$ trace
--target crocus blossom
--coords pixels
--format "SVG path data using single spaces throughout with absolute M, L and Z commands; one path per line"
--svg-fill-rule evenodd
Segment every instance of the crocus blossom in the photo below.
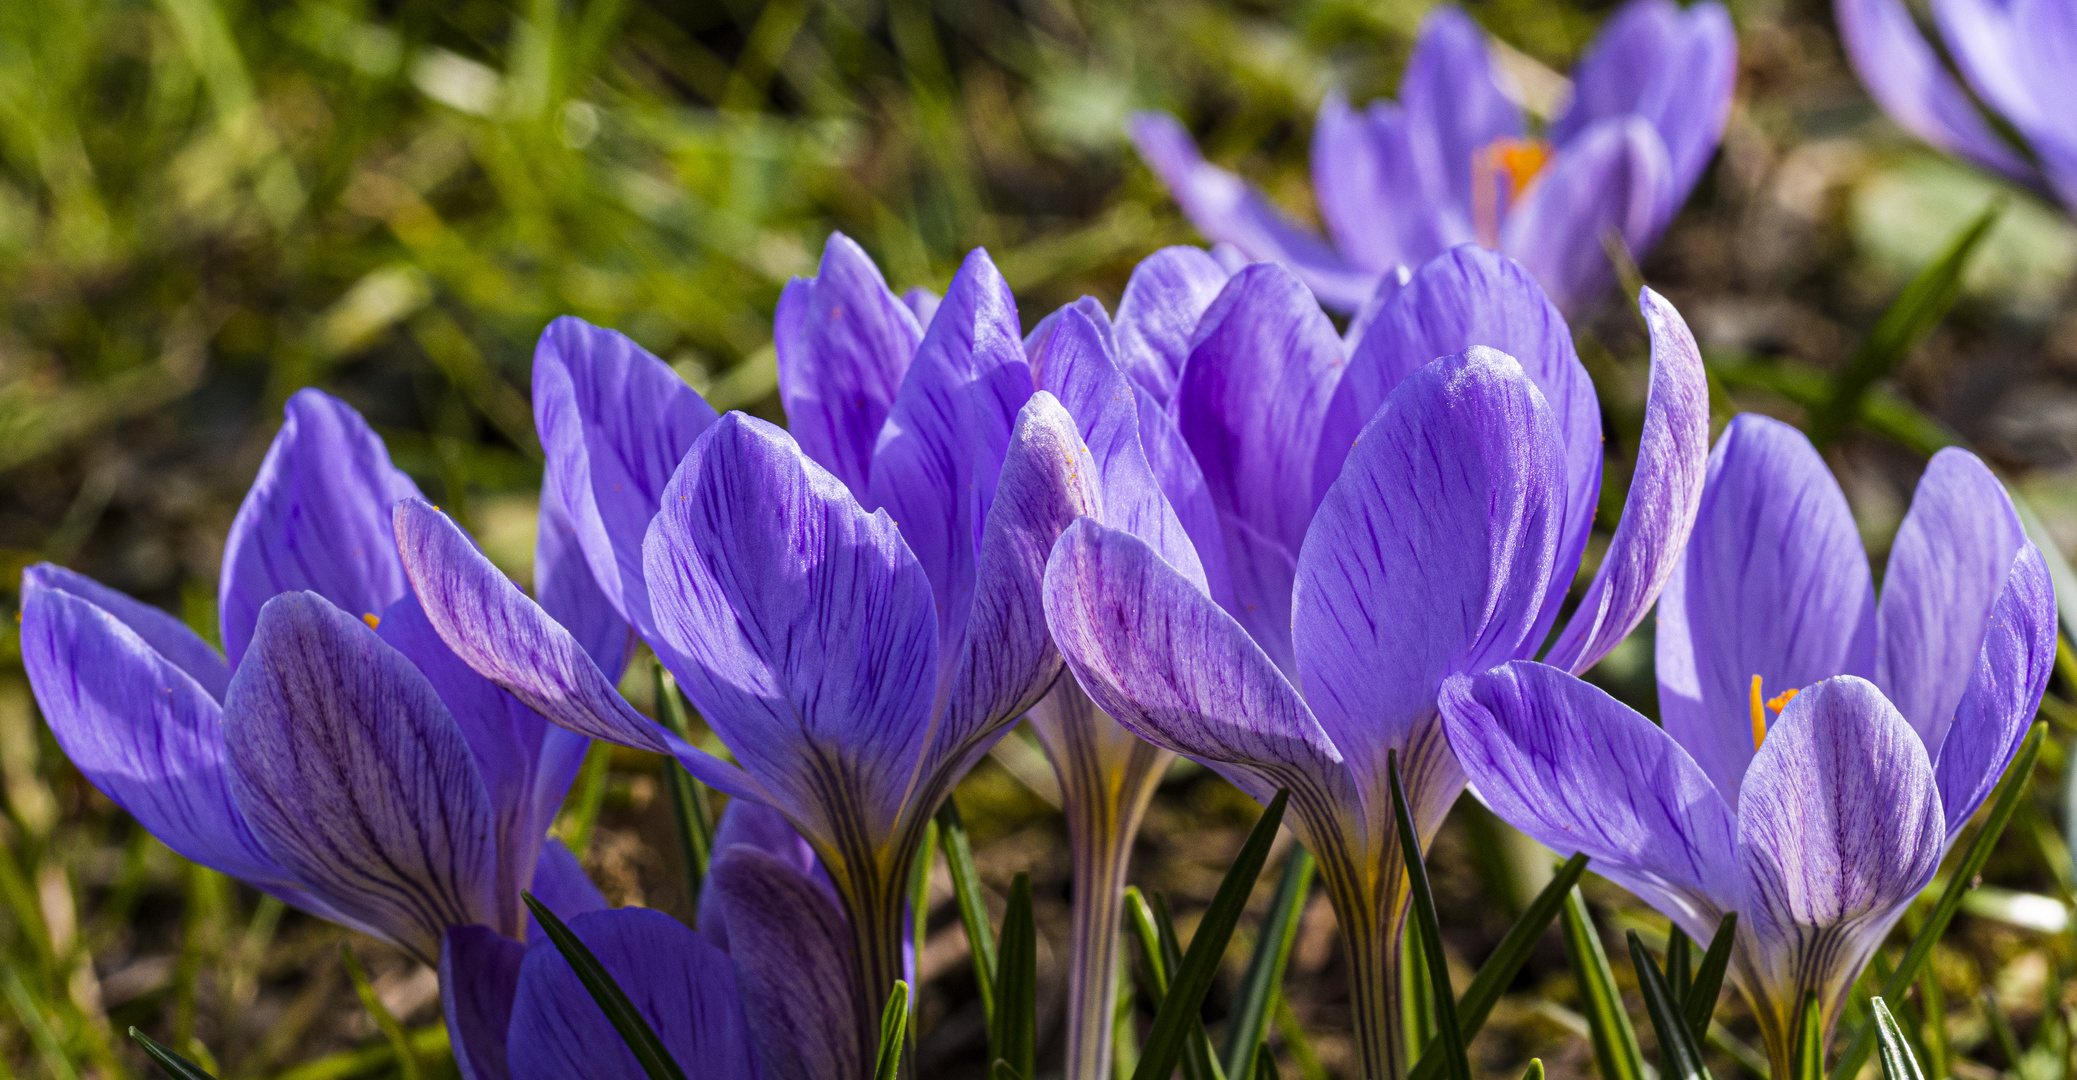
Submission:
M 44 563 L 23 576 L 22 660 L 52 732 L 82 773 L 174 851 L 320 916 L 377 935 L 430 963 L 450 927 L 481 926 L 492 936 L 521 937 L 527 926 L 520 891 L 529 887 L 575 911 L 600 903 L 571 854 L 545 835 L 581 760 L 586 740 L 547 723 L 461 663 L 432 631 L 405 580 L 388 525 L 392 503 L 418 495 L 361 418 L 338 400 L 310 389 L 298 393 L 232 528 L 225 553 L 220 606 L 226 660 L 177 619 L 69 571 Z M 564 575 L 569 595 L 583 587 Z
M 1599 486 L 1599 412 L 1560 316 L 1519 266 L 1491 253 L 1465 247 L 1425 265 L 1379 305 L 1351 356 L 1298 280 L 1271 263 L 1237 273 L 1199 319 L 1167 411 L 1215 506 L 1227 575 L 1203 587 L 1138 538 L 1090 519 L 1076 522 L 1056 545 L 1046 573 L 1045 610 L 1062 654 L 1093 701 L 1142 738 L 1204 762 L 1262 801 L 1288 787 L 1297 829 L 1319 861 L 1349 957 L 1362 1076 L 1400 1076 L 1405 1065 L 1397 1008 L 1398 940 L 1407 897 L 1385 780 L 1388 753 L 1396 750 L 1419 834 L 1430 838 L 1464 783 L 1437 719 L 1436 692 L 1445 676 L 1532 654 L 1545 639 L 1580 559 Z M 1593 665 L 1643 617 L 1674 562 L 1698 501 L 1707 436 L 1706 386 L 1693 340 L 1671 306 L 1648 290 L 1640 300 L 1653 334 L 1653 371 L 1643 445 L 1622 523 L 1585 596 L 1549 655 L 1574 671 Z
M 856 1051 L 871 1055 L 883 1000 L 901 973 L 903 888 L 924 827 L 949 788 L 1052 683 L 1060 670 L 1038 603 L 1040 574 L 1054 538 L 1074 518 L 1090 514 L 1138 531 L 1184 564 L 1194 558 L 1134 439 L 1132 388 L 1107 360 L 1102 330 L 1076 311 L 1055 323 L 1046 357 L 1034 362 L 1021 342 L 1013 299 L 984 252 L 969 256 L 898 378 L 830 375 L 886 408 L 867 456 L 853 415 L 795 421 L 837 468 L 818 464 L 789 433 L 738 413 L 715 419 L 665 366 L 617 335 L 565 320 L 551 327 L 537 356 L 537 416 L 576 539 L 620 616 L 656 651 L 737 761 L 733 766 L 696 752 L 626 705 L 570 632 L 517 591 L 431 506 L 406 501 L 396 513 L 405 566 L 442 637 L 473 667 L 555 721 L 588 735 L 675 755 L 712 784 L 779 809 L 814 849 L 845 915 L 842 956 Z M 771 1013 L 816 979 L 824 960 L 794 948 L 794 990 L 748 1001 L 752 1030 L 784 1027 Z M 857 321 L 896 335 L 916 328 L 908 307 L 847 308 Z M 782 311 L 780 337 L 800 328 Z M 773 862 L 773 881 L 795 871 Z M 741 928 L 730 914 L 731 951 Z
M 1641 258 L 1685 201 L 1717 147 L 1727 120 L 1736 71 L 1736 41 L 1728 15 L 1717 2 L 1701 2 L 1684 11 L 1670 0 L 1633 0 L 1614 16 L 1574 69 L 1571 101 L 1539 138 L 1531 134 L 1479 27 L 1458 8 L 1438 8 L 1425 19 L 1396 101 L 1378 100 L 1358 111 L 1337 92 L 1326 96 L 1315 123 L 1311 161 L 1317 206 L 1328 233 L 1325 239 L 1293 220 L 1244 179 L 1205 161 L 1181 124 L 1167 114 L 1141 113 L 1131 124 L 1140 153 L 1202 233 L 1256 258 L 1289 265 L 1328 306 L 1353 312 L 1397 266 L 1416 267 L 1453 246 L 1472 241 L 1507 253 L 1528 267 L 1562 310 L 1575 311 L 1597 299 L 1614 279 L 1603 241 L 1610 231 Z
M 1789 1074 L 1797 1013 L 1807 992 L 1817 994 L 1829 1034 L 1854 979 L 2015 755 L 2039 703 L 2056 653 L 2055 600 L 2045 566 L 1995 477 L 1967 451 L 1945 449 L 1930 463 L 1894 544 L 1879 601 L 1843 494 L 1806 438 L 1788 425 L 1748 414 L 1733 421 L 1712 453 L 1702 507 L 1681 563 L 1660 601 L 1657 662 L 1663 729 L 1568 672 L 1525 661 L 1451 679 L 1442 690 L 1445 728 L 1474 790 L 1498 815 L 1560 852 L 1586 851 L 1598 872 L 1630 889 L 1699 940 L 1711 935 L 1724 912 L 1740 913 L 1731 973 L 1754 1009 L 1777 1075 Z
M 1902 0 L 1835 0 L 1835 13 L 1847 54 L 1864 84 L 1892 119 L 1911 133 L 1941 149 L 2060 200 L 2066 207 L 2077 207 L 2077 117 L 2071 110 L 2073 64 L 2077 66 L 2077 10 L 2057 0 L 1934 0 L 1931 7 L 1941 44 L 1959 71 L 1960 81 L 1944 65 Z M 2017 148 L 1980 109 L 1978 102 L 1994 111 L 2025 144 Z

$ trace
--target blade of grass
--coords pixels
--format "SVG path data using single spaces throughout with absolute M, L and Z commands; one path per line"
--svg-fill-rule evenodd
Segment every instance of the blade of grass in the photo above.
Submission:
M 1925 1063 L 1933 1069 L 1933 1075 L 1945 1077 L 1951 1075 L 1952 1057 L 1946 1029 L 1946 1003 L 1943 988 L 1939 985 L 1937 964 L 1927 963 L 1917 979 L 1923 1016 L 1921 1027 L 1921 1041 L 1926 1051 Z
M 1440 937 L 1439 921 L 1418 837 L 1402 787 L 1394 751 L 1388 752 L 1388 778 L 1401 853 L 1410 879 L 1413 915 L 1431 982 L 1435 1027 L 1446 1056 L 1445 1065 L 1451 1080 L 1472 1080 L 1465 1039 L 1456 1015 L 1455 998 Z
M 0 987 L 22 1024 L 52 1080 L 79 1080 L 77 1070 L 65 1054 L 62 1043 L 14 966 L 0 963 Z
M 1994 1039 L 2005 1058 L 2007 1069 L 2013 1071 L 2018 1069 L 2023 1052 L 2009 1017 L 1998 1002 L 1994 990 L 1987 987 L 1980 992 L 1980 1000 Z M 1886 1054 L 1888 1035 L 1879 1032 L 1883 1035 Z
M 1119 984 L 1113 1011 L 1112 1075 L 1129 1077 L 1136 1065 L 1139 1055 L 1139 1044 L 1135 1018 L 1135 996 L 1130 961 L 1125 953 L 1120 953 L 1117 974 Z M 1120 933 L 1126 933 L 1121 925 Z
M 1540 1058 L 1533 1058 L 1524 1072 L 1523 1080 L 1545 1080 L 1545 1067 Z
M 680 764 L 673 760 L 665 763 L 664 771 L 679 848 L 686 869 L 689 909 L 696 914 L 712 850 L 714 826 L 710 819 L 707 787 Z M 684 702 L 669 672 L 658 659 L 654 664 L 655 691 L 659 712 L 667 727 L 681 738 L 691 739 L 690 721 Z
M 1274 1056 L 1266 1044 L 1257 1044 L 1251 1075 L 1262 1080 L 1281 1080 L 1280 1071 L 1275 1061 Z
M 1823 1080 L 1823 1026 L 1818 999 L 1814 991 L 1806 992 L 1796 1027 L 1792 1065 L 1792 1075 L 1785 1080 Z
M 992 1027 L 995 1010 L 994 992 L 997 966 L 994 933 L 990 923 L 973 858 L 971 844 L 954 799 L 947 797 L 936 813 L 940 847 L 945 857 L 965 935 L 968 942 L 985 1017 Z
M 1683 929 L 1676 925 L 1670 928 L 1666 950 L 1665 977 L 1672 999 L 1680 1008 L 1684 1017 L 1685 1004 L 1692 981 L 1691 969 L 1692 953 L 1691 940 Z
M 1576 886 L 1567 892 L 1562 917 L 1565 942 L 1597 1061 L 1604 1080 L 1643 1080 L 1644 1070 L 1634 1028 L 1623 1009 L 1621 997 L 1584 898 Z
M 1275 1003 L 1275 1015 L 1276 1027 L 1288 1052 L 1298 1066 L 1300 1075 L 1305 1080 L 1328 1080 L 1328 1074 L 1312 1049 L 1310 1042 L 1304 1032 L 1302 1024 L 1286 997 L 1279 995 Z
M 909 1015 L 909 985 L 904 981 L 897 981 L 883 1013 L 876 1066 L 874 1074 L 875 1080 L 898 1080 L 901 1053 L 906 1033 Z
M 908 890 L 912 955 L 920 960 L 924 953 L 929 921 L 929 888 L 930 874 L 937 846 L 938 826 L 933 819 L 926 825 L 925 834 L 912 866 Z M 920 994 L 911 994 L 911 1006 Z
M 1626 938 L 1632 961 L 1644 996 L 1648 1017 L 1658 1037 L 1661 1056 L 1661 1075 L 1669 1080 L 1710 1080 L 1701 1052 L 1670 984 L 1651 957 L 1635 931 L 1628 931 Z M 1684 950 L 1688 946 L 1685 937 L 1668 942 Z
M 1699 1040 L 1706 1035 L 1729 964 L 1737 922 L 1737 913 L 1731 912 L 1723 916 L 1686 994 L 1683 1009 L 1691 1030 Z
M 1036 1076 L 1036 938 L 1029 875 L 1019 871 L 1011 887 L 998 950 L 999 963 L 995 991 L 996 1010 L 989 1031 L 990 1053 L 996 1060 L 1005 1061 L 1022 1077 Z
M 215 1080 L 214 1076 L 133 1026 L 128 1029 L 128 1035 L 140 1045 L 148 1056 L 169 1076 L 177 1080 Z
M 364 968 L 349 944 L 341 944 L 342 961 L 359 999 L 394 1052 L 401 1080 L 417 1080 L 421 1074 L 416 1056 L 412 1054 L 401 1025 L 395 1016 L 376 994 Z
M 1256 1074 L 1255 1064 L 1263 1054 L 1273 999 L 1280 993 L 1316 862 L 1302 846 L 1294 846 L 1289 854 L 1233 1006 L 1228 1016 L 1224 1059 L 1230 1080 L 1251 1080 Z
M 1156 1017 L 1132 1080 L 1166 1080 L 1184 1051 L 1185 1042 L 1201 1032 L 1201 1006 L 1273 842 L 1289 798 L 1288 790 L 1281 790 L 1269 804 L 1226 875 L 1200 923 Z
M 1872 999 L 1874 1018 L 1880 1044 L 1880 1061 L 1885 1080 L 1925 1080 L 1925 1075 L 1910 1050 L 1897 1021 L 1882 998 L 1878 996 Z
M 1170 911 L 1167 906 L 1164 894 L 1157 892 L 1150 896 L 1152 919 L 1156 932 L 1164 977 L 1163 1002 L 1166 994 L 1166 984 L 1181 967 L 1183 953 Z M 1185 1038 L 1181 1067 L 1184 1080 L 1226 1080 L 1223 1069 L 1213 1053 L 1209 1035 L 1205 1034 L 1200 1015 L 1197 1025 L 1199 1036 Z
M 604 799 L 610 776 L 612 745 L 596 741 L 587 752 L 570 805 L 564 812 L 560 830 L 565 843 L 571 852 L 581 858 L 588 849 L 591 834 Z
M 529 892 L 522 892 L 522 898 L 551 941 L 633 1054 L 649 1080 L 686 1080 L 686 1076 L 661 1042 L 660 1038 L 588 947 L 548 907 Z
M 2005 773 L 1989 814 L 1954 870 L 1945 889 L 1911 943 L 1894 973 L 1884 982 L 1879 996 L 1896 1001 L 1916 978 L 1930 956 L 1933 947 L 1946 928 L 2016 810 L 2022 792 L 2030 778 L 2048 726 L 2037 720 Z M 1863 1023 L 1833 1071 L 1834 1080 L 1852 1080 L 1875 1047 L 1875 1025 Z

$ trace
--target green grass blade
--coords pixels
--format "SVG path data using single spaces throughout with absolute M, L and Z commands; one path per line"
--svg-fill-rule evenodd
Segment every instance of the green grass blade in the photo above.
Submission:
M 1670 927 L 1666 951 L 1665 978 L 1673 1002 L 1678 1005 L 1684 1014 L 1685 1004 L 1692 981 L 1691 965 L 1692 957 L 1691 939 L 1678 925 Z
M 1388 778 L 1400 848 L 1410 880 L 1413 918 L 1433 989 L 1433 1006 L 1439 1043 L 1445 1054 L 1445 1066 L 1451 1080 L 1471 1080 L 1465 1037 L 1458 1023 L 1455 998 L 1440 937 L 1439 922 L 1419 840 L 1400 780 L 1395 751 L 1388 752 Z
M 1808 428 L 1812 441 L 1821 447 L 1833 440 L 1859 412 L 1862 399 L 1872 385 L 1895 368 L 1946 315 L 1960 295 L 1962 278 L 1970 259 L 2005 207 L 1999 199 L 1952 238 L 1941 254 L 1919 272 L 1884 313 L 1852 360 L 1833 378 L 1828 397 L 1812 411 Z
M 1317 862 L 1303 847 L 1292 847 L 1228 1019 L 1224 1059 L 1230 1080 L 1251 1080 L 1259 1074 L 1256 1063 L 1262 1058 L 1274 999 L 1280 992 Z
M 1029 875 L 1020 871 L 1013 882 L 1005 914 L 998 954 L 999 962 L 995 992 L 996 1010 L 989 1031 L 990 1054 L 1014 1068 L 1021 1077 L 1036 1076 L 1036 938 Z
M 401 1024 L 375 992 L 364 968 L 349 945 L 341 944 L 343 965 L 362 1004 L 392 1048 L 402 1080 L 417 1080 L 421 1074 L 416 1056 L 411 1050 Z
M 1911 1051 L 1895 1018 L 1882 998 L 1878 996 L 1872 999 L 1875 1025 L 1880 1045 L 1880 1062 L 1885 1080 L 1925 1080 L 1925 1074 Z
M 1280 1071 L 1268 1046 L 1264 1043 L 1257 1046 L 1251 1075 L 1262 1080 L 1281 1080 Z
M 2007 1070 L 2017 1070 L 2023 1054 L 2016 1032 L 2009 1017 L 1997 1000 L 1995 991 L 1986 987 L 1981 991 L 1980 1000 L 1994 1038 L 2005 1058 Z
M 991 1080 L 1026 1080 L 1007 1060 L 997 1059 L 993 1063 L 989 1075 Z
M 1213 1052 L 1209 1035 L 1205 1034 L 1200 1015 L 1197 1019 L 1197 1036 L 1185 1038 L 1181 1067 L 1183 1080 L 1227 1080 Z M 1183 953 L 1173 919 L 1162 893 L 1151 894 L 1151 911 L 1166 980 L 1181 968 Z
M 1710 1080 L 1701 1052 L 1670 984 L 1651 957 L 1635 930 L 1625 936 L 1645 1000 L 1648 1017 L 1659 1039 L 1662 1077 L 1668 1080 Z M 1688 946 L 1684 937 L 1669 943 L 1684 949 Z
M 1250 894 L 1265 863 L 1289 798 L 1288 790 L 1278 792 L 1247 839 L 1198 926 L 1151 1029 L 1132 1080 L 1167 1080 L 1184 1051 L 1185 1043 L 1202 1032 L 1200 1010 Z
M 877 1060 L 874 1074 L 875 1080 L 898 1080 L 901 1054 L 908 1025 L 910 988 L 906 981 L 897 981 L 887 1003 L 882 1017 Z
M 1562 914 L 1562 924 L 1568 955 L 1589 1029 L 1596 1059 L 1604 1080 L 1643 1080 L 1644 1072 L 1640 1048 L 1583 896 L 1576 887 L 1568 890 Z
M 588 749 L 568 804 L 563 813 L 560 831 L 566 847 L 581 859 L 586 852 L 609 785 L 613 745 L 603 742 L 594 742 Z
M 1524 1074 L 1523 1080 L 1545 1080 L 1545 1067 L 1540 1058 L 1532 1058 Z
M 925 834 L 913 862 L 908 887 L 908 901 L 912 955 L 919 958 L 924 955 L 929 923 L 929 891 L 930 873 L 936 853 L 938 830 L 937 822 L 933 820 L 926 825 Z M 916 996 L 912 994 L 912 1006 Z
M 1953 871 L 1946 888 L 1912 940 L 1899 966 L 1883 983 L 1880 996 L 1886 999 L 1898 1000 L 1929 960 L 1933 947 L 1946 928 L 2016 810 L 2044 740 L 2048 724 L 2037 719 L 2004 776 L 1988 816 Z M 1874 1024 L 1863 1023 L 1833 1070 L 1834 1080 L 1852 1080 L 1871 1053 L 1876 1042 Z
M 1286 997 L 1280 995 L 1275 1002 L 1275 1023 L 1286 1050 L 1298 1067 L 1302 1080 L 1328 1080 L 1328 1075 L 1313 1050 L 1300 1020 Z
M 710 818 L 708 793 L 704 784 L 676 761 L 666 761 L 664 771 L 679 848 L 686 868 L 690 910 L 697 912 L 712 849 L 714 826 Z M 654 662 L 655 690 L 659 712 L 666 726 L 681 738 L 691 739 L 690 723 L 684 701 L 667 669 L 659 660 Z
M 1816 992 L 1808 991 L 1805 996 L 1796 1026 L 1792 1065 L 1792 1075 L 1784 1080 L 1822 1080 L 1824 1047 L 1822 1018 Z
M 1125 894 L 1126 934 L 1135 954 L 1144 983 L 1143 988 L 1154 1001 L 1157 1011 L 1167 992 L 1168 970 L 1162 954 L 1159 933 L 1151 908 L 1142 892 L 1136 887 L 1128 887 Z
M 189 1060 L 132 1026 L 128 1030 L 129 1036 L 139 1044 L 145 1052 L 167 1075 L 175 1080 L 216 1080 L 213 1076 Z
M 529 892 L 522 892 L 524 901 L 551 941 L 633 1054 L 649 1080 L 686 1080 L 686 1075 L 672 1058 L 656 1033 L 592 952 L 548 907 Z
M 994 993 L 997 965 L 994 934 L 987 912 L 973 857 L 970 839 L 953 798 L 947 797 L 934 816 L 939 830 L 939 843 L 947 864 L 962 924 L 969 946 L 984 1014 L 992 1028 L 995 1005 Z
M 1705 1037 L 1717 1002 L 1730 959 L 1738 916 L 1733 912 L 1723 916 L 1686 994 L 1683 1009 L 1690 1029 L 1698 1040 Z

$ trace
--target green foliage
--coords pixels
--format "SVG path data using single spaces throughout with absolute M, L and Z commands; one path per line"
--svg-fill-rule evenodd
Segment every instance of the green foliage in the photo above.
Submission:
M 998 962 L 994 997 L 995 1003 L 989 1034 L 990 1055 L 1000 1062 L 1006 1062 L 1019 1077 L 1036 1078 L 1037 1032 L 1037 966 L 1036 939 L 1029 874 L 1019 872 L 1013 880 L 997 952 Z
M 1440 925 L 1418 835 L 1401 785 L 1395 750 L 1388 752 L 1388 778 L 1400 852 L 1409 878 L 1412 903 L 1412 945 L 1421 951 L 1432 986 L 1433 1024 L 1445 1057 L 1444 1066 L 1451 1080 L 1472 1080 L 1466 1050 L 1466 1038 L 1456 1016 L 1455 997 L 1440 934 Z
M 907 1032 L 910 1009 L 910 988 L 906 981 L 897 981 L 884 1010 L 880 1030 L 874 1080 L 897 1080 L 905 1037 Z

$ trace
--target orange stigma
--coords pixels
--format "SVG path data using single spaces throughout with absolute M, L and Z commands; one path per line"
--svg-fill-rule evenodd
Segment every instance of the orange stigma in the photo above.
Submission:
M 362 621 L 371 629 L 379 629 L 380 618 L 376 615 L 372 613 L 364 613 L 361 617 Z
M 1778 716 L 1784 710 L 1786 706 L 1800 691 L 1793 689 L 1788 689 L 1767 701 L 1767 707 Z
M 1751 729 L 1755 752 L 1762 746 L 1767 730 L 1766 711 L 1762 688 L 1762 677 L 1756 674 L 1751 679 L 1750 701 Z
M 1472 163 L 1473 227 L 1483 245 L 1494 248 L 1498 247 L 1500 218 L 1505 208 L 1516 201 L 1546 166 L 1552 157 L 1551 145 L 1544 140 L 1501 137 L 1474 151 Z

